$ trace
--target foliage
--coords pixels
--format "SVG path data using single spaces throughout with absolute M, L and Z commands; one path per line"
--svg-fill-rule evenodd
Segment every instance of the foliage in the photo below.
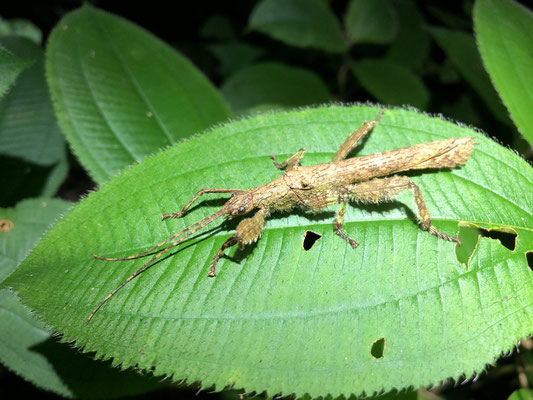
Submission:
M 344 6 L 321 0 L 259 0 L 233 15 L 201 15 L 205 25 L 195 24 L 193 11 L 189 30 L 199 33 L 191 47 L 183 37 L 171 42 L 177 50 L 126 19 L 87 4 L 64 15 L 47 38 L 44 60 L 39 27 L 26 19 L 0 20 L 0 154 L 3 208 L 0 225 L 2 314 L 3 363 L 36 385 L 69 397 L 97 398 L 133 395 L 160 387 L 153 378 L 137 376 L 132 367 L 218 391 L 230 386 L 243 390 L 304 397 L 373 394 L 397 389 L 428 387 L 475 376 L 531 333 L 533 226 L 533 171 L 527 162 L 474 129 L 398 106 L 409 105 L 475 124 L 528 156 L 533 135 L 531 115 L 531 11 L 510 0 L 477 0 L 473 12 L 475 39 L 470 12 L 400 0 L 351 0 Z M 365 120 L 376 118 L 378 105 L 334 105 L 327 102 L 372 100 L 388 105 L 382 121 L 356 153 L 367 154 L 453 136 L 476 136 L 477 146 L 467 166 L 449 171 L 429 171 L 411 175 L 421 188 L 436 227 L 462 238 L 462 246 L 438 240 L 415 226 L 413 204 L 408 192 L 392 205 L 348 208 L 345 230 L 362 244 L 353 251 L 332 232 L 333 208 L 317 214 L 302 213 L 273 215 L 257 245 L 231 251 L 219 264 L 219 276 L 209 280 L 205 267 L 237 222 L 219 222 L 135 279 L 108 302 L 87 327 L 84 321 L 96 304 L 144 262 L 107 263 L 90 257 L 92 252 L 115 258 L 142 251 L 220 207 L 223 195 L 203 201 L 181 220 L 160 221 L 161 213 L 177 211 L 201 187 L 251 188 L 280 176 L 268 156 L 276 154 L 282 159 L 306 145 L 305 165 L 328 161 L 345 137 Z M 431 391 L 389 392 L 384 399 L 457 395 L 462 391 L 443 385 Z M 505 396 L 528 397 L 527 374 L 518 369 L 521 385 L 507 383 Z M 322 235 L 309 251 L 302 249 L 302 238 L 308 229 Z M 530 352 L 499 363 L 530 365 Z M 75 200 L 73 209 L 61 218 L 68 205 L 52 195 Z M 489 374 L 482 385 L 488 392 L 497 378 Z M 68 165 L 64 137 L 73 151 Z M 102 185 L 87 196 L 92 180 Z M 61 334 L 62 344 L 52 337 L 52 331 Z M 73 344 L 89 353 L 75 354 Z M 90 176 L 81 174 L 78 161 Z

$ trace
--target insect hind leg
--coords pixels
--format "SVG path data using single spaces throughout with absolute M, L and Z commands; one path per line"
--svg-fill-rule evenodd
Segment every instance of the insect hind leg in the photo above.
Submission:
M 441 239 L 455 242 L 460 245 L 461 242 L 459 238 L 440 232 L 432 223 L 422 194 L 418 185 L 409 178 L 405 176 L 393 176 L 385 178 L 377 178 L 369 181 L 351 185 L 345 188 L 347 197 L 352 201 L 364 203 L 372 203 L 391 202 L 401 192 L 405 190 L 410 190 L 413 194 L 418 211 L 419 217 L 419 226 L 424 230 Z

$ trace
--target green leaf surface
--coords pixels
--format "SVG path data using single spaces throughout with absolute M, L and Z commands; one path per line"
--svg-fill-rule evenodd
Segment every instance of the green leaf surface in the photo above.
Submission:
M 228 17 L 221 15 L 212 15 L 205 21 L 200 29 L 200 34 L 203 38 L 215 40 L 221 42 L 228 42 L 232 41 L 236 39 L 237 35 L 234 29 L 232 22 Z
M 18 18 L 6 20 L 0 17 L 0 37 L 11 36 L 16 36 L 23 37 L 29 40 L 38 45 L 41 45 L 42 41 L 42 33 L 40 29 L 34 24 L 30 21 L 26 19 L 18 19 Z
M 110 361 L 103 362 L 98 360 L 94 360 L 91 354 L 82 354 L 67 343 L 60 343 L 43 323 L 36 319 L 33 313 L 22 304 L 12 292 L 5 290 L 0 290 L 0 334 L 3 339 L 0 343 L 0 361 L 11 370 L 36 386 L 46 390 L 52 391 L 68 398 L 99 399 L 117 398 L 138 395 L 161 387 L 160 380 L 153 377 L 143 377 L 133 367 L 124 372 L 113 366 Z
M 226 77 L 236 72 L 240 69 L 249 65 L 260 57 L 265 52 L 261 48 L 244 43 L 245 42 L 236 42 L 231 42 L 222 44 L 218 44 L 209 46 L 210 51 L 219 59 L 220 66 L 217 70 L 221 76 Z
M 68 169 L 65 140 L 58 127 L 44 74 L 44 53 L 40 46 L 23 37 L 11 36 L 1 38 L 0 42 L 15 55 L 31 61 L 31 66 L 22 72 L 12 89 L 0 101 L 0 181 L 3 189 L 0 193 L 0 206 L 12 206 L 22 199 L 30 197 L 52 197 L 66 177 Z
M 40 199 L 31 199 L 25 200 L 17 204 L 16 208 L 0 208 L 0 220 L 5 222 L 0 226 L 12 226 L 9 230 L 0 229 L 0 282 L 4 280 L 20 263 L 26 256 L 52 224 L 71 206 L 71 203 L 58 199 L 50 199 L 42 198 Z
M 248 24 L 250 29 L 264 33 L 289 45 L 300 47 L 311 47 L 320 49 L 330 52 L 343 52 L 346 47 L 343 40 L 338 20 L 330 9 L 328 3 L 322 0 L 262 0 L 256 6 L 250 16 Z
M 44 69 L 44 52 L 39 46 L 25 38 L 15 37 L 0 38 L 1 43 L 12 52 L 33 62 L 32 66 L 23 72 L 10 92 L 0 100 L 0 154 L 18 158 L 31 163 L 44 166 L 54 165 L 65 158 L 65 142 L 57 123 L 45 78 Z
M 518 129 L 533 147 L 533 51 L 533 12 L 520 4 L 511 0 L 481 0 L 476 2 L 474 13 L 474 19 L 477 43 L 485 66 L 495 87 L 500 95 Z
M 380 102 L 385 104 L 400 105 L 410 105 L 422 109 L 427 107 L 429 100 L 429 93 L 423 82 L 413 73 L 405 67 L 388 60 L 363 60 L 352 63 L 352 71 L 362 86 Z
M 313 72 L 305 69 L 292 67 L 279 63 L 270 62 L 256 64 L 240 70 L 226 81 L 220 89 L 234 113 L 242 114 L 252 109 L 266 104 L 270 107 L 291 107 L 324 103 L 330 101 L 330 95 L 328 89 L 320 77 Z
M 533 400 L 533 390 L 529 389 L 518 389 L 520 390 L 515 390 L 508 398 L 508 400 Z
M 67 344 L 57 342 L 43 323 L 36 319 L 32 312 L 20 303 L 16 296 L 4 289 L 0 291 L 0 338 L 0 362 L 38 387 L 58 393 L 65 397 L 106 398 L 136 394 L 151 390 L 158 386 L 155 380 L 141 379 L 135 371 L 125 373 L 111 367 L 110 362 L 104 363 L 93 360 L 89 355 L 81 354 Z M 70 207 L 71 203 L 58 199 L 39 198 L 22 201 L 14 208 L 0 209 L 0 226 L 4 228 L 0 233 L 0 281 L 4 280 L 28 254 L 51 225 Z
M 48 42 L 46 63 L 48 80 L 60 125 L 74 151 L 81 162 L 97 182 L 102 183 L 128 165 L 134 163 L 161 148 L 177 142 L 227 118 L 229 112 L 220 94 L 190 62 L 169 46 L 142 29 L 121 18 L 87 6 L 65 15 L 53 31 Z
M 438 239 L 419 229 L 413 218 L 409 193 L 401 197 L 402 203 L 347 208 L 344 231 L 362 244 L 354 250 L 333 233 L 334 207 L 318 213 L 300 212 L 271 216 L 257 245 L 232 250 L 218 262 L 216 279 L 207 277 L 209 262 L 239 221 L 218 222 L 126 285 L 86 324 L 86 319 L 99 302 L 148 259 L 112 263 L 94 259 L 91 252 L 106 257 L 120 257 L 140 252 L 217 210 L 228 195 L 209 195 L 182 219 L 161 220 L 161 214 L 177 211 L 202 187 L 250 188 L 278 178 L 281 172 L 272 166 L 271 153 L 282 159 L 306 145 L 305 166 L 329 161 L 346 136 L 363 122 L 375 118 L 379 108 L 367 106 L 332 106 L 291 112 L 256 116 L 215 128 L 210 132 L 168 149 L 128 169 L 82 201 L 48 233 L 6 284 L 70 341 L 126 367 L 134 365 L 190 382 L 201 381 L 202 387 L 220 390 L 228 385 L 260 392 L 318 396 L 379 391 L 433 385 L 444 379 L 475 375 L 533 331 L 533 273 L 526 263 L 525 253 L 533 248 L 533 170 L 524 160 L 472 129 L 415 112 L 398 109 L 388 110 L 358 153 L 362 155 L 453 137 L 476 136 L 477 146 L 466 166 L 452 170 L 426 171 L 413 175 L 423 194 L 434 225 L 443 232 L 456 235 L 460 222 L 492 229 L 513 229 L 518 235 L 514 252 L 489 238 L 480 238 L 467 268 L 455 256 L 455 244 Z M 308 252 L 302 249 L 302 238 L 307 229 L 323 235 Z M 383 357 L 374 359 L 370 353 L 374 342 L 384 338 Z
M 390 45 L 386 57 L 391 61 L 409 68 L 416 68 L 421 66 L 429 51 L 429 37 L 427 32 L 424 27 L 424 21 L 417 7 L 412 0 L 396 0 L 391 2 L 394 8 L 399 21 L 399 30 L 394 40 Z
M 442 28 L 431 27 L 429 31 L 434 39 L 443 50 L 462 76 L 474 89 L 480 97 L 487 105 L 497 119 L 504 123 L 511 124 L 508 117 L 505 109 L 501 103 L 495 90 L 491 83 L 488 75 L 483 67 L 482 62 L 477 49 L 474 37 L 470 33 Z
M 3 96 L 9 88 L 15 81 L 21 72 L 30 64 L 28 60 L 25 60 L 15 56 L 4 48 L 0 46 L 0 96 Z
M 347 34 L 352 43 L 364 43 L 385 44 L 391 42 L 398 33 L 399 25 L 398 17 L 395 12 L 395 9 L 390 1 L 386 0 L 351 0 L 346 11 L 344 21 Z

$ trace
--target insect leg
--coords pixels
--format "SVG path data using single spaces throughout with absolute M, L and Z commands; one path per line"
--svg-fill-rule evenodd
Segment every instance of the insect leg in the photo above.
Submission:
M 234 234 L 224 242 L 220 249 L 219 248 L 210 265 L 209 276 L 214 277 L 216 274 L 215 266 L 223 254 L 224 250 L 237 244 L 241 248 L 245 245 L 256 242 L 260 237 L 265 223 L 265 219 L 268 215 L 268 211 L 264 209 L 259 209 L 253 217 L 244 219 L 238 225 Z
M 385 110 L 381 109 L 377 117 L 374 121 L 368 122 L 365 121 L 361 126 L 348 137 L 335 154 L 332 160 L 333 162 L 345 159 L 350 152 L 364 136 L 372 130 L 374 126 L 378 124 Z
M 237 193 L 242 192 L 245 190 L 236 189 L 212 188 L 203 188 L 197 192 L 195 196 L 185 205 L 181 211 L 175 213 L 169 214 L 162 214 L 162 220 L 169 218 L 179 218 L 183 216 L 194 202 L 197 198 L 204 194 L 209 193 Z
M 460 239 L 456 237 L 450 236 L 437 230 L 432 224 L 431 219 L 421 192 L 419 186 L 409 178 L 404 176 L 393 176 L 386 178 L 377 178 L 369 181 L 351 185 L 345 188 L 348 193 L 349 199 L 356 202 L 367 203 L 391 202 L 397 194 L 405 190 L 409 190 L 413 193 L 419 216 L 419 224 L 422 229 L 439 238 L 461 244 Z
M 342 199 L 338 208 L 335 220 L 334 227 L 334 232 L 343 239 L 347 242 L 355 249 L 359 244 L 354 240 L 348 237 L 342 230 L 343 225 L 344 221 L 344 216 L 346 209 L 346 200 Z
M 289 171 L 299 164 L 304 155 L 306 151 L 306 147 L 302 147 L 298 152 L 291 156 L 281 163 L 281 164 L 277 162 L 277 156 L 275 155 L 271 155 L 271 157 L 275 166 L 279 169 L 286 169 L 286 171 Z

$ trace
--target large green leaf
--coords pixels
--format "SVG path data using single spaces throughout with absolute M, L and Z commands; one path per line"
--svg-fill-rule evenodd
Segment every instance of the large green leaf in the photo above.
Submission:
M 457 136 L 476 136 L 477 147 L 466 166 L 449 171 L 425 171 L 412 177 L 420 185 L 435 226 L 446 233 L 457 234 L 459 223 L 514 231 L 519 236 L 513 252 L 490 238 L 480 238 L 467 267 L 456 259 L 455 244 L 438 239 L 418 228 L 408 207 L 413 201 L 405 192 L 406 208 L 399 203 L 379 206 L 349 207 L 345 217 L 347 234 L 362 243 L 355 251 L 332 232 L 334 208 L 318 213 L 277 214 L 270 218 L 260 240 L 254 246 L 228 251 L 230 256 L 219 261 L 217 278 L 207 278 L 209 261 L 236 226 L 236 221 L 213 223 L 213 228 L 182 246 L 124 287 L 98 312 L 88 326 L 85 322 L 93 307 L 148 259 L 112 263 L 93 259 L 91 253 L 117 258 L 141 251 L 218 209 L 227 195 L 210 195 L 182 219 L 161 221 L 161 214 L 179 210 L 201 187 L 250 188 L 281 176 L 268 155 L 287 156 L 307 145 L 304 166 L 328 161 L 346 136 L 364 121 L 376 118 L 378 107 L 333 106 L 285 113 L 262 115 L 221 126 L 206 134 L 166 150 L 130 168 L 80 202 L 40 243 L 7 282 L 24 301 L 62 334 L 64 338 L 126 367 L 132 365 L 193 382 L 220 390 L 229 384 L 250 391 L 317 396 L 357 393 L 433 384 L 449 377 L 472 376 L 533 331 L 533 274 L 526 262 L 525 252 L 533 250 L 533 170 L 524 160 L 474 130 L 409 110 L 388 110 L 359 153 L 366 154 Z M 308 252 L 302 249 L 302 237 L 308 229 L 323 235 Z M 385 345 L 382 358 L 374 347 L 375 343 Z
M 533 54 L 531 50 L 533 46 L 533 13 L 518 3 L 511 0 L 477 0 L 474 12 L 474 19 L 477 42 L 485 66 L 495 86 L 508 109 L 513 120 L 520 131 L 527 139 L 532 146 L 533 144 L 533 84 Z
M 292 67 L 279 63 L 270 62 L 256 64 L 240 70 L 224 83 L 221 90 L 231 108 L 235 113 L 240 114 L 259 106 L 264 105 L 280 108 L 325 103 L 329 101 L 330 97 L 328 89 L 320 77 L 313 72 L 305 69 Z
M 344 43 L 338 21 L 326 2 L 319 0 L 261 0 L 251 13 L 248 24 L 250 29 L 259 31 L 292 46 L 305 47 L 312 47 L 332 52 L 343 52 L 346 47 Z
M 107 398 L 141 393 L 158 387 L 156 379 L 141 379 L 135 371 L 131 370 L 125 373 L 111 366 L 109 362 L 105 363 L 91 359 L 90 355 L 80 353 L 67 344 L 57 342 L 49 328 L 42 322 L 10 292 L 4 289 L 0 291 L 0 338 L 0 362 L 37 386 L 60 394 L 66 397 L 97 398 Z M 47 230 L 72 204 L 59 199 L 40 198 L 21 201 L 15 208 L 0 209 L 0 281 L 10 274 L 27 255 Z
M 229 112 L 219 93 L 193 65 L 176 51 L 147 32 L 120 18 L 85 5 L 64 17 L 53 31 L 48 42 L 46 63 L 48 80 L 60 125 L 78 158 L 97 182 L 101 183 L 124 168 L 163 147 L 176 142 L 227 118 Z

